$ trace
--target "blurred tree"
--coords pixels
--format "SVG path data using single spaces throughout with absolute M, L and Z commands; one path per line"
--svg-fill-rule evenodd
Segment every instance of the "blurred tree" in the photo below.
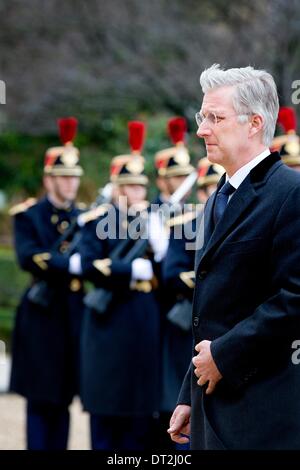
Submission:
M 269 52 L 272 58 L 272 66 L 276 79 L 282 105 L 290 106 L 294 104 L 291 101 L 291 96 L 293 91 L 291 87 L 292 81 L 300 79 L 300 2 L 297 0 L 290 0 L 287 2 L 283 0 L 269 0 L 267 4 L 267 11 L 265 27 L 267 35 L 271 38 Z
M 198 84 L 199 72 L 216 61 L 228 67 L 251 64 L 266 68 L 275 74 L 284 101 L 288 101 L 291 93 L 291 83 L 299 69 L 300 2 L 296 0 L 251 0 L 233 0 L 229 2 L 224 0 L 172 0 L 153 0 L 147 3 L 136 0 L 115 0 L 111 2 L 100 0 L 67 0 L 63 2 L 56 0 L 0 0 L 0 78 L 6 80 L 7 90 L 6 120 L 1 119 L 2 126 L 32 134 L 39 134 L 54 131 L 56 116 L 77 114 L 84 132 L 103 135 L 115 115 L 122 116 L 123 122 L 141 112 L 154 112 L 166 110 L 173 114 L 182 113 L 191 119 L 201 100 Z

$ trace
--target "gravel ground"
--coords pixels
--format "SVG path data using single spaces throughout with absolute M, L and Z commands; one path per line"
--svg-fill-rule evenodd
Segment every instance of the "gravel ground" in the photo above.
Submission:
M 18 450 L 25 449 L 25 435 L 24 431 L 25 425 L 25 400 L 21 397 L 17 395 L 4 393 L 0 395 L 0 450 Z M 81 411 L 80 401 L 75 399 L 71 407 L 71 428 L 68 448 L 72 450 L 84 450 L 89 449 L 89 437 L 88 414 Z

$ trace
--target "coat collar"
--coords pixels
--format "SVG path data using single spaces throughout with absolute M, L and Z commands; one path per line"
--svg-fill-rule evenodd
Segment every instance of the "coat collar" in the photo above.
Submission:
M 208 199 L 204 212 L 204 244 L 202 249 L 196 256 L 196 270 L 201 262 L 199 261 L 204 261 L 217 248 L 227 235 L 234 224 L 240 217 L 245 210 L 252 204 L 258 196 L 256 190 L 265 183 L 270 175 L 270 170 L 282 164 L 279 153 L 273 152 L 255 167 L 251 171 L 235 192 L 231 198 L 221 223 L 217 225 L 215 229 L 213 223 L 213 209 L 216 196 L 218 189 L 225 183 L 226 175 L 224 174 L 218 184 L 217 191 Z

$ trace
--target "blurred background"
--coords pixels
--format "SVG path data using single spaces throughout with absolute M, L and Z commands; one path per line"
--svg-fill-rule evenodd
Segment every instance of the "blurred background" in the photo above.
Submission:
M 202 70 L 216 62 L 227 68 L 251 65 L 269 70 L 276 79 L 282 105 L 292 106 L 293 81 L 300 79 L 300 2 L 296 0 L 186 0 L 153 0 L 146 2 L 139 0 L 64 0 L 0 0 L 0 78 L 6 84 L 6 104 L 0 104 L 0 339 L 5 342 L 8 353 L 10 348 L 10 336 L 16 305 L 27 280 L 27 275 L 16 266 L 12 243 L 11 223 L 8 208 L 27 197 L 40 195 L 44 152 L 48 147 L 58 144 L 56 121 L 58 117 L 75 116 L 79 119 L 79 132 L 75 144 L 81 151 L 81 163 L 85 170 L 79 199 L 89 204 L 95 197 L 98 189 L 107 182 L 110 161 L 112 157 L 127 150 L 127 120 L 138 119 L 147 122 L 147 137 L 144 152 L 149 176 L 154 179 L 153 156 L 156 151 L 169 145 L 166 129 L 167 119 L 174 115 L 185 115 L 189 124 L 189 139 L 187 143 L 194 162 L 206 154 L 196 136 L 195 112 L 199 110 L 201 102 L 199 76 Z M 152 183 L 149 196 L 154 197 L 155 189 Z

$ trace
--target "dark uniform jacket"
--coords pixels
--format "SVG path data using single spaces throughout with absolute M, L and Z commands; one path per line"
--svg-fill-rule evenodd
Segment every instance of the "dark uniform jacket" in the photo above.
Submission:
M 78 391 L 79 355 L 79 335 L 83 309 L 82 300 L 83 296 L 82 283 L 79 278 L 75 278 L 68 273 L 69 261 L 69 256 L 62 254 L 67 245 L 67 240 L 56 253 L 51 249 L 61 234 L 76 217 L 80 211 L 73 205 L 67 210 L 58 210 L 50 203 L 48 199 L 44 198 L 30 208 L 18 212 L 14 218 L 15 246 L 18 260 L 21 268 L 30 273 L 35 281 L 46 280 L 50 289 L 51 297 L 49 307 L 45 308 L 31 302 L 28 298 L 28 288 L 23 296 L 17 312 L 13 337 L 11 390 L 20 394 L 31 400 L 45 401 L 60 404 L 67 404 Z
M 110 260 L 111 253 L 118 244 L 123 242 L 119 238 L 120 211 L 117 209 L 109 211 L 117 217 L 111 222 L 116 224 L 116 236 L 100 240 L 97 236 L 97 228 L 107 215 L 88 222 L 83 231 L 83 240 L 81 247 L 83 275 L 92 282 L 95 287 L 109 289 L 113 294 L 113 299 L 104 315 L 97 313 L 94 309 L 86 308 L 82 334 L 81 362 L 82 366 L 81 395 L 85 409 L 92 414 L 118 416 L 150 415 L 158 409 L 159 324 L 159 310 L 157 300 L 150 282 L 131 282 L 131 263 L 120 260 Z M 126 226 L 127 221 L 123 219 L 122 224 Z
M 204 215 L 204 222 L 203 247 L 196 253 L 196 283 L 193 310 L 193 331 L 195 345 L 204 339 L 212 341 L 211 347 L 212 355 L 223 377 L 211 395 L 205 395 L 202 388 L 197 385 L 193 365 L 187 373 L 178 402 L 192 405 L 191 428 L 191 444 L 193 449 L 300 449 L 300 408 L 299 404 L 300 368 L 292 362 L 292 343 L 300 337 L 300 174 L 282 164 L 277 153 L 270 155 L 252 170 L 233 195 L 227 206 L 223 217 L 213 232 L 212 212 L 215 194 L 208 200 Z

